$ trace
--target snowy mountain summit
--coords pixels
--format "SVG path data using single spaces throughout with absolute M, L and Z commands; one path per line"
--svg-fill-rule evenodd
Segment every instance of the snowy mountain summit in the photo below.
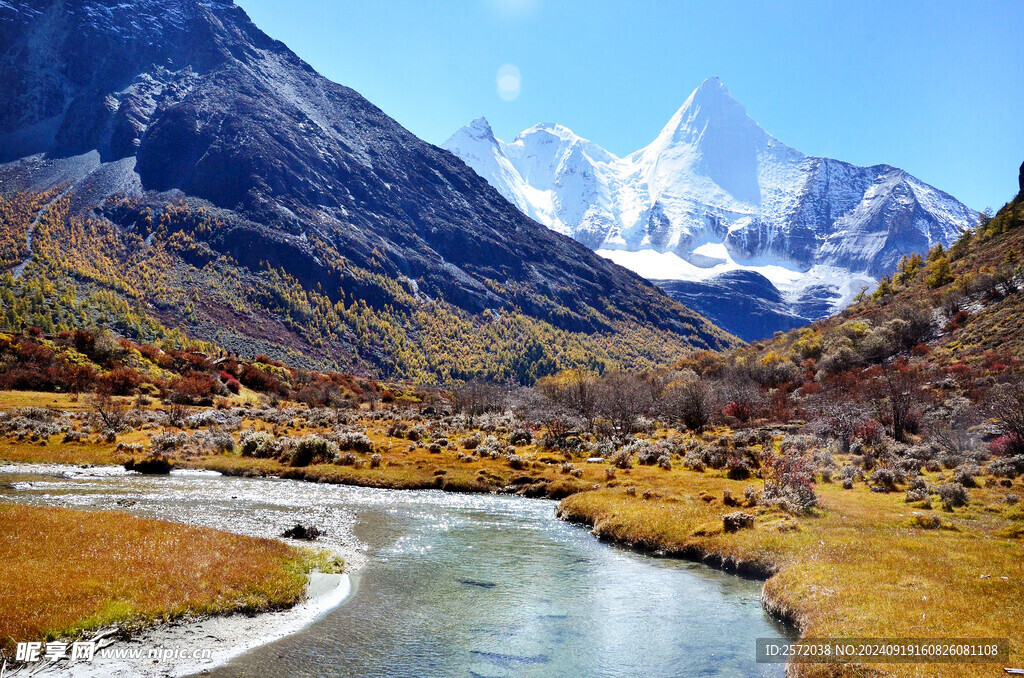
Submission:
M 892 271 L 903 254 L 924 251 L 936 243 L 948 244 L 976 222 L 978 214 L 952 197 L 889 165 L 859 167 L 837 160 L 808 156 L 780 142 L 758 125 L 716 76 L 697 87 L 649 145 L 621 159 L 561 125 L 544 123 L 527 129 L 507 143 L 495 137 L 487 121 L 480 117 L 458 131 L 444 144 L 526 214 L 554 230 L 570 236 L 645 277 L 659 282 L 668 292 L 743 338 L 754 339 L 842 310 L 860 290 Z M 738 277 L 722 275 L 746 270 L 745 285 L 734 284 Z

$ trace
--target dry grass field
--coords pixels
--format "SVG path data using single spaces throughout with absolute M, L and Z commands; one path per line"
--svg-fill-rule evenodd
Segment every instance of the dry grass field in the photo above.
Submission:
M 239 536 L 212 529 L 137 518 L 118 512 L 85 511 L 0 504 L 0 650 L 16 641 L 64 637 L 112 624 L 142 625 L 190 614 L 262 611 L 291 605 L 303 596 L 308 571 L 315 561 L 311 554 L 278 541 Z

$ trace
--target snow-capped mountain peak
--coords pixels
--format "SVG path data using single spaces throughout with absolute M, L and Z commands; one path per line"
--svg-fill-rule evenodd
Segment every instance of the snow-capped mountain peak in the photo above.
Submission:
M 491 126 L 486 117 L 480 116 L 469 123 L 464 129 L 468 134 L 474 138 L 484 140 L 496 140 Z
M 586 219 L 577 209 L 583 202 L 569 203 L 560 198 L 565 195 L 585 195 L 593 198 L 607 170 L 594 170 L 618 161 L 616 157 L 594 143 L 577 135 L 567 127 L 552 123 L 541 123 L 527 129 L 507 143 L 495 137 L 485 118 L 478 118 L 455 133 L 444 145 L 484 177 L 524 213 L 559 232 L 579 238 L 580 226 Z
M 444 144 L 528 215 L 555 230 L 571 236 L 650 279 L 706 281 L 733 270 L 748 270 L 766 276 L 791 304 L 796 321 L 841 310 L 863 284 L 872 285 L 881 276 L 891 272 L 902 254 L 925 250 L 937 242 L 948 244 L 976 222 L 978 214 L 950 196 L 891 166 L 856 167 L 838 160 L 807 156 L 776 139 L 753 120 L 718 77 L 710 77 L 695 88 L 650 144 L 620 159 L 561 124 L 545 123 L 526 129 L 507 144 L 494 136 L 479 119 L 458 131 Z M 776 328 L 765 325 L 765 336 Z
M 699 145 L 706 143 L 705 133 L 711 131 L 717 134 L 729 132 L 738 133 L 755 138 L 768 136 L 757 123 L 748 116 L 743 105 L 734 98 L 721 80 L 716 76 L 706 80 L 693 91 L 660 132 L 653 145 L 657 144 L 666 145 L 674 143 L 695 143 Z
M 761 198 L 757 174 L 758 156 L 766 151 L 773 139 L 747 114 L 743 105 L 733 98 L 719 78 L 712 76 L 695 89 L 671 118 L 652 143 L 630 157 L 640 166 L 657 196 L 665 188 L 675 185 L 681 175 L 691 175 L 704 178 L 739 202 L 757 205 Z

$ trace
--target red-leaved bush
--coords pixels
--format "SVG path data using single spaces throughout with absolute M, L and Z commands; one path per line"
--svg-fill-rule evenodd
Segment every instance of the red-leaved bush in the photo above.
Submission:
M 811 459 L 794 449 L 784 449 L 779 453 L 767 453 L 762 460 L 761 474 L 764 479 L 763 499 L 766 503 L 779 505 L 786 510 L 795 513 L 805 512 L 817 504 L 817 498 L 814 492 L 814 467 Z
M 961 310 L 957 312 L 949 319 L 944 328 L 945 332 L 952 332 L 964 326 L 970 317 L 968 312 L 964 310 Z
M 857 427 L 856 434 L 856 438 L 865 444 L 870 445 L 875 445 L 882 441 L 883 433 L 883 427 L 877 420 L 869 419 L 864 421 Z
M 281 384 L 276 378 L 255 366 L 250 364 L 245 364 L 242 368 L 239 379 L 242 384 L 256 391 L 265 392 L 277 392 L 281 390 Z
M 142 383 L 143 378 L 136 370 L 122 366 L 113 369 L 98 379 L 100 389 L 112 395 L 130 395 Z
M 171 401 L 186 404 L 211 398 L 220 392 L 220 384 L 211 374 L 192 371 L 173 379 L 170 386 L 172 390 Z
M 746 404 L 733 401 L 728 404 L 722 411 L 722 414 L 728 417 L 732 417 L 742 422 L 748 421 L 752 416 L 751 408 Z
M 1003 457 L 1014 456 L 1020 454 L 1024 454 L 1024 441 L 1012 433 L 1001 435 L 990 442 L 990 449 L 993 455 Z

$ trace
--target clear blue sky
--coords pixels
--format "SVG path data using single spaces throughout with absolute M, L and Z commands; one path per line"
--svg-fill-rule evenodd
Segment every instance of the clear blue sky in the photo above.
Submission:
M 438 144 L 471 119 L 485 114 L 498 136 L 507 140 L 537 122 L 559 122 L 621 156 L 648 144 L 701 80 L 717 74 L 758 123 L 780 140 L 808 154 L 828 156 L 863 165 L 883 163 L 899 166 L 976 208 L 999 207 L 1016 193 L 1018 168 L 1024 159 L 1024 4 L 1019 0 L 993 1 L 722 2 L 554 0 L 236 0 L 265 32 L 283 41 L 328 78 L 354 88 L 424 140 Z M 500 67 L 514 64 L 521 76 L 519 96 L 513 88 L 500 97 L 496 81 Z

